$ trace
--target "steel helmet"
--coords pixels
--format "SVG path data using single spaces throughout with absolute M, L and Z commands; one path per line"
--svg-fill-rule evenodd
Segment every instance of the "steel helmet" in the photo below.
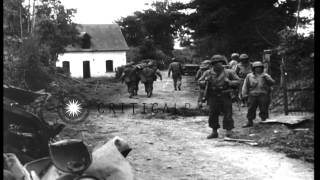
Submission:
M 226 59 L 225 57 L 219 54 L 215 55 L 214 55 L 211 57 L 212 63 L 213 64 L 220 62 L 221 62 L 226 65 L 227 64 Z
M 264 68 L 264 64 L 263 63 L 259 61 L 256 61 L 252 63 L 252 68 L 260 67 Z
M 231 58 L 239 58 L 239 54 L 237 53 L 232 53 L 231 56 Z
M 246 54 L 241 54 L 239 58 L 240 60 L 249 59 L 249 56 Z
M 212 60 L 205 60 L 201 62 L 200 67 L 201 69 L 205 69 L 210 67 L 209 66 L 212 62 Z

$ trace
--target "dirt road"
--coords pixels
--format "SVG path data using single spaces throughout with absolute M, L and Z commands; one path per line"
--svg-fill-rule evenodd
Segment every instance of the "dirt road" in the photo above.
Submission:
M 114 136 L 119 136 L 127 140 L 134 150 L 129 154 L 128 159 L 134 168 L 137 179 L 154 180 L 233 180 L 289 179 L 292 180 L 298 179 L 305 180 L 314 179 L 313 172 L 313 164 L 306 163 L 302 161 L 288 158 L 283 154 L 276 153 L 268 149 L 249 146 L 243 144 L 227 142 L 223 141 L 224 131 L 220 129 L 220 138 L 207 141 L 206 137 L 210 131 L 207 125 L 207 117 L 202 116 L 192 117 L 175 117 L 169 116 L 165 119 L 149 118 L 148 114 L 140 114 L 142 103 L 146 103 L 147 108 L 151 108 L 151 103 L 158 103 L 159 107 L 166 103 L 170 106 L 185 106 L 185 103 L 190 103 L 193 108 L 196 106 L 196 100 L 195 91 L 196 85 L 192 82 L 194 77 L 183 77 L 182 91 L 173 91 L 172 80 L 166 77 L 166 72 L 162 72 L 164 79 L 156 81 L 154 85 L 154 94 L 151 98 L 147 98 L 142 85 L 140 85 L 139 95 L 133 99 L 129 99 L 127 94 L 117 97 L 122 97 L 116 103 L 122 102 L 127 103 L 136 103 L 140 104 L 133 115 L 131 108 L 127 109 L 122 114 L 120 111 L 115 114 L 106 109 L 103 111 L 93 110 L 90 115 L 88 120 L 85 124 L 77 125 L 68 125 L 64 132 L 68 132 L 68 136 L 83 138 L 92 147 L 105 141 Z M 234 108 L 235 130 L 239 129 L 240 125 L 238 119 L 245 119 L 245 113 Z M 79 129 L 85 130 L 80 133 Z

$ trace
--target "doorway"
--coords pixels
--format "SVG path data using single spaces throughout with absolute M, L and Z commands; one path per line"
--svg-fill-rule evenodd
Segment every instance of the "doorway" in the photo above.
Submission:
M 64 72 L 69 73 L 70 73 L 70 62 L 68 61 L 63 61 L 62 64 Z
M 113 72 L 113 61 L 111 60 L 107 60 L 106 63 L 106 72 Z
M 90 78 L 91 77 L 90 70 L 90 61 L 83 61 L 83 78 Z

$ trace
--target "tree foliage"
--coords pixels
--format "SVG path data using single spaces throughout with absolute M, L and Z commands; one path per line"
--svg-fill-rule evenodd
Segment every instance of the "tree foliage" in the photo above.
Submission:
M 184 15 L 177 11 L 185 6 L 181 3 L 170 3 L 167 1 L 162 2 L 155 2 L 152 4 L 152 8 L 142 11 L 137 11 L 133 15 L 119 19 L 117 22 L 122 29 L 125 38 L 129 46 L 139 47 L 142 58 L 156 58 L 162 55 L 155 53 L 161 51 L 167 55 L 167 56 L 171 56 L 174 45 L 174 39 L 177 35 L 177 31 L 181 26 L 181 20 Z
M 25 83 L 25 88 L 37 89 L 45 87 L 50 78 L 48 78 L 48 74 L 53 73 L 47 69 L 51 69 L 55 66 L 55 62 L 59 53 L 63 53 L 66 46 L 78 42 L 76 26 L 71 19 L 76 10 L 72 9 L 65 9 L 59 0 L 40 0 L 40 4 L 35 7 L 35 15 L 31 17 L 30 8 L 23 6 L 23 0 L 5 0 L 4 3 L 4 54 L 7 54 L 4 58 L 4 81 L 13 84 L 20 86 Z M 37 77 L 30 78 L 35 75 Z

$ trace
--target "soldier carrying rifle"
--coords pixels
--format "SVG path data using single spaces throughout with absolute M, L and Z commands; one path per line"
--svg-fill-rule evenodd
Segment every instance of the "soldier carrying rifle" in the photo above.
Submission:
M 204 73 L 199 79 L 199 84 L 206 84 L 206 88 L 204 96 L 206 97 L 209 105 L 209 125 L 212 129 L 212 133 L 207 137 L 209 139 L 218 137 L 218 131 L 216 131 L 220 128 L 219 121 L 219 116 L 221 109 L 224 115 L 223 122 L 223 129 L 226 129 L 226 136 L 230 137 L 232 134 L 232 130 L 234 127 L 234 122 L 232 116 L 232 104 L 231 93 L 233 89 L 238 87 L 240 82 L 240 78 L 236 75 L 234 71 L 224 68 L 223 64 L 226 65 L 226 61 L 224 60 L 223 56 L 219 55 L 215 55 L 211 58 L 212 62 L 212 68 L 204 72 Z

